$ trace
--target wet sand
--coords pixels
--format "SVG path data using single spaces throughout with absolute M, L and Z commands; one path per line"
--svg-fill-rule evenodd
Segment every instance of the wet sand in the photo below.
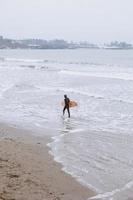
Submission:
M 85 200 L 96 194 L 87 188 L 78 183 L 75 179 L 61 170 L 61 165 L 55 162 L 54 161 L 52 156 L 48 152 L 49 150 L 46 144 L 51 140 L 47 137 L 36 137 L 32 135 L 29 131 L 10 126 L 11 125 L 0 124 L 0 200 Z

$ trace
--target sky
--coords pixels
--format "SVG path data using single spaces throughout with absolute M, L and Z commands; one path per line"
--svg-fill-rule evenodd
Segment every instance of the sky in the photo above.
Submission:
M 40 38 L 48 40 L 57 38 L 64 39 L 70 41 L 84 41 L 86 40 L 90 42 L 97 43 L 109 42 L 113 40 L 124 41 L 128 42 L 133 43 L 133 0 L 0 0 L 0 35 L 3 35 L 4 37 L 21 39 L 26 38 Z

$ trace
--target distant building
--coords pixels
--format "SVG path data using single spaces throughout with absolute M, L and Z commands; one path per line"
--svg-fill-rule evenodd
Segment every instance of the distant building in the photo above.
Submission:
M 133 49 L 133 45 L 129 44 L 125 42 L 120 42 L 116 41 L 114 42 L 109 43 L 111 44 L 106 44 L 104 45 L 104 49 Z

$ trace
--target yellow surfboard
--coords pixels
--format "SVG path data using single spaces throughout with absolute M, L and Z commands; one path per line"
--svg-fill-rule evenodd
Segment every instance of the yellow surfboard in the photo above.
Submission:
M 73 100 L 70 100 L 69 105 L 69 107 L 74 107 L 78 106 L 77 102 Z M 61 103 L 62 106 L 65 106 L 65 104 L 63 100 Z

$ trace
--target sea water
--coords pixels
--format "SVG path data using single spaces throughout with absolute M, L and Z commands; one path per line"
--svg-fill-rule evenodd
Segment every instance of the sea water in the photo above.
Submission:
M 0 50 L 0 120 L 6 122 L 16 124 L 23 127 L 27 127 L 37 132 L 46 135 L 46 129 L 50 129 L 50 136 L 54 141 L 49 145 L 56 161 L 61 162 L 65 171 L 90 188 L 94 189 L 99 194 L 92 199 L 119 200 L 131 200 L 133 196 L 133 50 L 99 50 L 80 49 L 76 50 Z M 71 118 L 67 119 L 67 113 L 63 118 L 61 104 L 64 94 L 67 94 L 69 98 L 78 102 L 78 107 L 71 109 Z

